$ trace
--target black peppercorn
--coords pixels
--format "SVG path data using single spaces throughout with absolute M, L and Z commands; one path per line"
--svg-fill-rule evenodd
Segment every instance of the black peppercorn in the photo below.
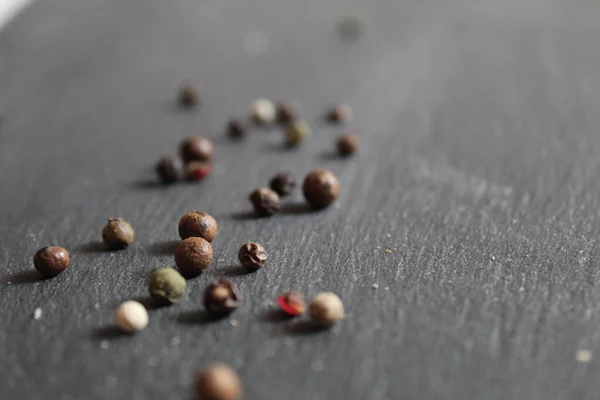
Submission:
M 337 143 L 337 148 L 340 155 L 344 157 L 348 157 L 358 151 L 359 146 L 358 139 L 358 135 L 354 134 L 347 134 L 338 138 Z
M 108 221 L 102 232 L 102 239 L 107 248 L 114 250 L 127 248 L 134 240 L 135 232 L 129 222 L 121 218 L 110 218 Z
M 211 243 L 216 236 L 218 229 L 217 221 L 210 215 L 208 213 L 194 210 L 187 213 L 180 219 L 178 226 L 178 232 L 182 240 L 191 237 L 200 237 Z
M 292 173 L 283 172 L 276 175 L 271 179 L 270 184 L 270 188 L 282 197 L 284 197 L 292 193 L 296 186 L 296 178 Z
M 191 108 L 197 106 L 199 102 L 199 95 L 195 88 L 187 84 L 185 84 L 180 87 L 178 97 L 178 101 L 180 106 L 184 108 Z
M 277 118 L 279 123 L 285 124 L 297 119 L 298 117 L 298 113 L 296 107 L 292 103 L 286 102 L 280 102 L 277 106 Z
M 241 296 L 237 286 L 234 282 L 224 279 L 220 279 L 210 283 L 204 292 L 203 303 L 206 309 L 213 314 L 220 315 L 228 314 L 237 308 L 240 304 L 241 300 Z
M 339 181 L 335 175 L 329 171 L 324 169 L 316 169 L 309 173 L 305 178 L 302 189 L 305 198 L 311 207 L 315 209 L 321 209 L 327 207 L 336 200 L 340 192 L 340 185 Z
M 239 139 L 245 136 L 247 132 L 247 124 L 243 120 L 234 118 L 228 122 L 227 131 L 230 137 L 237 139 Z
M 48 246 L 40 249 L 34 254 L 34 265 L 37 271 L 45 277 L 53 277 L 59 274 L 68 268 L 70 261 L 70 256 L 68 252 L 65 248 L 58 246 Z
M 168 184 L 173 183 L 182 179 L 183 179 L 184 173 L 183 164 L 179 157 L 175 156 L 168 156 L 162 158 L 157 164 L 155 170 L 159 178 L 163 183 Z
M 352 119 L 353 115 L 353 110 L 349 105 L 345 104 L 340 104 L 330 109 L 326 115 L 326 119 L 331 122 L 336 123 L 342 123 Z
M 212 158 L 214 151 L 214 146 L 212 141 L 202 136 L 195 136 L 193 137 L 189 137 L 183 140 L 180 146 L 180 154 L 186 164 L 192 161 L 208 162 Z
M 251 271 L 255 271 L 263 267 L 266 262 L 267 258 L 267 254 L 263 246 L 258 243 L 252 242 L 247 242 L 241 246 L 238 253 L 238 257 L 240 262 L 247 270 Z
M 268 188 L 260 188 L 252 192 L 249 199 L 253 205 L 255 213 L 260 216 L 264 217 L 273 215 L 275 213 L 280 211 L 282 207 L 282 202 L 280 197 L 277 193 L 272 190 Z

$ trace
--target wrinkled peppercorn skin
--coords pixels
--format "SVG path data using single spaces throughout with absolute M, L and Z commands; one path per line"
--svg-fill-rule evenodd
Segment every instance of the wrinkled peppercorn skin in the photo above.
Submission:
M 260 244 L 252 242 L 247 242 L 240 247 L 238 254 L 238 258 L 240 262 L 247 270 L 251 271 L 255 271 L 259 269 L 265 265 L 267 258 L 267 254 L 265 249 Z
M 271 179 L 270 184 L 270 188 L 278 194 L 279 196 L 284 197 L 289 195 L 293 192 L 296 187 L 296 178 L 293 174 L 284 172 L 276 175 Z
M 203 298 L 203 304 L 208 311 L 215 315 L 223 315 L 228 314 L 235 310 L 240 305 L 241 297 L 238 287 L 234 282 L 226 279 L 220 279 L 210 283 L 205 290 Z
M 280 211 L 282 207 L 282 202 L 280 197 L 277 193 L 272 190 L 268 188 L 261 188 L 254 191 L 249 197 L 249 199 L 253 205 L 256 214 L 261 217 L 265 217 L 270 216 Z

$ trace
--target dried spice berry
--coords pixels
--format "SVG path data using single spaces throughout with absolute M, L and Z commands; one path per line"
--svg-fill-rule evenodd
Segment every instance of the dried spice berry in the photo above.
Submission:
M 306 122 L 300 120 L 296 120 L 287 124 L 286 129 L 285 143 L 287 147 L 295 147 L 299 145 L 307 139 L 311 132 L 310 128 Z
M 327 207 L 336 200 L 340 192 L 340 185 L 339 181 L 335 175 L 329 171 L 324 169 L 316 169 L 309 173 L 305 178 L 302 189 L 305 198 L 311 207 L 315 209 L 321 209 Z
M 298 113 L 296 107 L 292 103 L 286 102 L 280 102 L 277 106 L 277 116 L 278 122 L 285 124 L 295 120 L 298 118 Z
M 180 219 L 178 226 L 178 232 L 181 238 L 184 239 L 191 237 L 200 237 L 211 243 L 217 234 L 218 229 L 218 225 L 215 219 L 210 215 L 208 213 L 194 210 L 187 213 Z
M 175 261 L 181 273 L 187 278 L 195 277 L 208 268 L 213 259 L 213 250 L 211 244 L 203 238 L 197 237 L 189 237 L 181 242 L 177 247 L 175 251 Z
M 251 107 L 252 117 L 255 122 L 259 124 L 269 124 L 275 121 L 277 111 L 275 106 L 269 99 L 260 98 L 253 101 Z
M 49 246 L 39 249 L 34 256 L 34 265 L 37 271 L 45 277 L 54 277 L 67 269 L 70 263 L 70 256 L 68 252 L 65 248 L 58 246 Z
M 277 193 L 272 190 L 268 188 L 260 188 L 253 191 L 249 197 L 250 201 L 253 205 L 255 213 L 259 216 L 265 217 L 270 216 L 281 210 L 282 206 L 282 202 L 280 197 Z
M 115 321 L 117 326 L 124 332 L 131 333 L 143 330 L 148 324 L 149 319 L 147 310 L 142 304 L 136 301 L 126 301 L 117 308 L 115 315 Z
M 303 296 L 300 292 L 291 291 L 278 296 L 278 303 L 282 311 L 284 311 L 287 315 L 292 316 L 296 316 L 300 315 L 304 313 L 306 309 L 306 304 Z
M 159 178 L 163 183 L 168 184 L 176 182 L 184 178 L 184 169 L 183 164 L 180 158 L 176 156 L 168 156 L 160 159 L 156 166 L 155 170 Z
M 205 290 L 203 299 L 203 303 L 206 309 L 213 314 L 218 315 L 224 315 L 230 313 L 240 305 L 241 300 L 241 296 L 237 286 L 235 283 L 226 279 L 220 279 L 210 283 Z
M 228 124 L 227 130 L 230 137 L 237 139 L 241 138 L 245 136 L 247 132 L 247 126 L 245 122 L 243 120 L 234 118 L 229 121 Z
M 251 271 L 255 271 L 263 267 L 266 262 L 267 258 L 267 254 L 263 246 L 257 243 L 253 242 L 247 242 L 240 247 L 238 254 L 238 258 L 240 262 L 247 270 Z
M 280 196 L 283 197 L 287 196 L 292 193 L 296 186 L 296 177 L 291 173 L 286 172 L 282 172 L 274 176 L 270 181 L 270 188 L 274 191 Z
M 213 171 L 213 168 L 211 164 L 197 161 L 192 161 L 185 166 L 185 173 L 187 180 L 192 181 L 199 181 L 204 179 L 211 175 Z
M 345 157 L 349 156 L 357 152 L 359 147 L 358 135 L 354 134 L 346 134 L 339 137 L 336 144 L 337 144 L 338 153 L 342 156 Z
M 196 400 L 239 400 L 242 395 L 242 385 L 240 379 L 235 371 L 227 365 L 220 363 L 214 363 L 199 373 L 196 382 Z
M 178 97 L 178 102 L 181 107 L 186 108 L 191 108 L 196 106 L 199 104 L 200 98 L 197 90 L 188 84 L 185 84 L 180 87 Z
M 173 268 L 168 267 L 157 270 L 151 274 L 149 284 L 149 291 L 151 296 L 157 303 L 166 305 L 167 304 L 178 303 L 185 294 L 186 285 L 186 281 L 182 275 L 178 271 Z
M 327 120 L 334 123 L 341 123 L 349 121 L 353 116 L 353 110 L 349 105 L 345 104 L 339 104 L 341 105 L 334 106 L 326 115 Z
M 102 232 L 102 239 L 107 248 L 112 250 L 123 249 L 127 248 L 131 244 L 133 243 L 135 236 L 135 232 L 129 222 L 121 218 L 110 218 L 107 223 Z
M 202 136 L 192 136 L 194 137 L 189 137 L 183 140 L 180 145 L 180 154 L 185 163 L 188 163 L 194 161 L 206 162 L 211 160 L 214 152 L 214 145 L 212 141 Z
M 319 326 L 326 327 L 332 326 L 334 324 L 344 318 L 344 309 L 342 301 L 336 294 L 329 292 L 324 292 L 316 295 L 312 300 L 309 307 L 309 314 L 312 322 Z

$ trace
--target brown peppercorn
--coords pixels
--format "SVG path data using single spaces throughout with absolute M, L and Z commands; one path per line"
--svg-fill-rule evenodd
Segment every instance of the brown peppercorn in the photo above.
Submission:
M 285 124 L 297 119 L 298 117 L 298 113 L 296 107 L 292 103 L 286 102 L 280 102 L 277 106 L 277 118 L 279 123 Z
M 305 178 L 302 189 L 305 198 L 311 207 L 315 209 L 321 209 L 327 207 L 336 200 L 340 192 L 340 185 L 339 181 L 335 175 L 329 171 L 324 169 L 316 169 L 309 173 Z
M 274 176 L 270 181 L 270 188 L 278 194 L 279 196 L 284 197 L 292 193 L 296 186 L 296 178 L 292 173 L 283 172 Z
M 163 183 L 168 184 L 173 183 L 182 179 L 184 175 L 184 171 L 183 164 L 180 158 L 176 156 L 168 156 L 160 159 L 156 166 L 155 170 L 159 178 Z
M 200 237 L 211 243 L 217 234 L 218 227 L 216 220 L 210 215 L 208 213 L 194 210 L 187 213 L 179 220 L 178 231 L 181 239 L 186 239 L 190 237 Z
M 213 314 L 218 315 L 223 315 L 228 314 L 235 310 L 240 305 L 241 297 L 238 287 L 234 282 L 226 279 L 219 279 L 210 283 L 205 290 L 203 298 L 203 303 L 206 309 Z
M 211 175 L 213 171 L 212 165 L 208 163 L 196 161 L 192 161 L 185 166 L 185 176 L 188 181 L 199 181 L 204 179 Z
M 338 138 L 337 143 L 337 147 L 338 151 L 341 156 L 345 157 L 349 156 L 353 154 L 358 150 L 359 146 L 358 139 L 358 135 L 354 134 L 346 134 Z
M 267 254 L 263 246 L 258 243 L 252 242 L 247 242 L 241 246 L 238 253 L 238 257 L 240 262 L 247 270 L 251 271 L 255 271 L 263 267 L 267 259 Z
M 213 259 L 213 250 L 211 244 L 203 238 L 197 237 L 190 237 L 183 240 L 177 247 L 175 251 L 175 261 L 181 273 L 187 278 L 195 277 L 208 268 Z
M 324 327 L 329 327 L 344 318 L 344 309 L 342 301 L 336 294 L 329 292 L 324 292 L 316 295 L 312 300 L 309 307 L 309 314 L 312 321 L 314 324 Z
M 240 379 L 235 371 L 230 367 L 222 363 L 214 363 L 199 373 L 196 383 L 196 400 L 240 400 L 242 393 L 242 385 Z
M 199 95 L 195 88 L 194 88 L 188 84 L 185 84 L 180 87 L 178 97 L 178 101 L 180 106 L 184 108 L 191 108 L 197 106 L 200 100 Z
M 306 305 L 304 297 L 300 292 L 291 291 L 278 296 L 278 302 L 280 307 L 287 315 L 292 316 L 296 316 L 300 315 L 304 313 L 306 309 Z
M 206 162 L 211 160 L 214 152 L 214 145 L 212 141 L 202 136 L 196 136 L 192 137 L 189 137 L 183 140 L 180 145 L 180 154 L 186 164 L 192 161 L 197 161 Z
M 123 249 L 127 248 L 131 244 L 133 243 L 135 236 L 135 232 L 129 222 L 121 218 L 110 218 L 103 230 L 102 235 L 102 239 L 107 248 L 112 250 Z
M 58 246 L 48 246 L 40 249 L 34 254 L 34 265 L 37 271 L 45 277 L 53 277 L 59 274 L 68 268 L 70 261 L 70 256 L 68 252 L 65 248 Z
M 260 188 L 252 192 L 249 199 L 253 205 L 255 213 L 260 216 L 264 217 L 273 215 L 275 213 L 280 211 L 282 207 L 282 202 L 280 197 L 277 193 L 272 190 L 268 188 Z
M 243 120 L 234 118 L 228 122 L 227 130 L 230 137 L 237 139 L 239 139 L 245 136 L 247 132 L 247 124 Z
M 341 123 L 349 121 L 353 116 L 353 110 L 349 105 L 345 104 L 340 104 L 330 109 L 326 115 L 327 120 L 334 123 Z

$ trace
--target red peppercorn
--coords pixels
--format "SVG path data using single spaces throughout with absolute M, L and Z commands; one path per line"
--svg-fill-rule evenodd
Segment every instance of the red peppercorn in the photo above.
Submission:
M 199 181 L 204 179 L 212 174 L 213 168 L 211 164 L 200 162 L 191 162 L 185 166 L 185 173 L 188 180 L 193 181 Z
M 292 316 L 296 316 L 300 315 L 304 313 L 306 309 L 306 305 L 302 293 L 292 291 L 278 296 L 278 303 L 281 309 L 288 315 Z

